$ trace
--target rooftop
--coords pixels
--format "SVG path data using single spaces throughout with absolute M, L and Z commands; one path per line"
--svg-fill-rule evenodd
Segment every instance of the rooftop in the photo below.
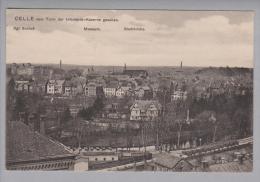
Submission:
M 6 159 L 7 163 L 11 163 L 31 161 L 48 159 L 52 158 L 61 157 L 73 156 L 73 154 L 67 150 L 65 146 L 60 143 L 54 141 L 49 138 L 42 135 L 32 130 L 25 124 L 21 122 L 17 121 L 8 121 L 7 124 L 7 128 L 6 133 L 7 131 L 6 146 Z
M 154 100 L 135 100 L 135 101 L 132 107 L 136 105 L 142 110 L 147 110 L 151 105 L 155 105 L 156 108 L 160 110 L 162 106 L 161 105 L 158 101 Z
M 210 165 L 209 168 L 210 171 L 219 172 L 251 172 L 253 169 L 253 161 L 251 160 L 244 160 L 242 164 L 241 164 L 237 161 L 229 162 L 222 164 L 218 164 Z
M 162 154 L 157 157 L 156 158 L 155 163 L 156 163 L 162 166 L 166 167 L 170 169 L 174 168 L 178 163 L 178 162 L 182 160 L 182 158 L 178 157 L 168 154 Z

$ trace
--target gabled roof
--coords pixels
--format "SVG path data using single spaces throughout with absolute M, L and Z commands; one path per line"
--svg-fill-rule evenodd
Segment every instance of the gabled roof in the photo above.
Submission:
M 56 82 L 59 86 L 60 85 L 64 84 L 65 80 L 56 80 Z
M 169 169 L 173 169 L 182 159 L 183 158 L 178 157 L 168 154 L 164 154 L 166 153 L 162 154 L 157 157 L 156 158 L 155 163 L 159 164 L 160 165 Z
M 87 82 L 87 87 L 96 87 L 96 83 L 94 82 L 89 82 L 88 84 Z
M 111 82 L 107 84 L 105 88 L 117 88 L 118 87 L 118 83 L 114 82 Z
M 64 80 L 49 80 L 48 83 L 53 84 L 61 85 L 66 81 Z
M 161 110 L 162 106 L 161 105 L 158 101 L 152 100 L 136 100 L 131 107 L 131 109 L 136 105 L 142 110 L 147 110 L 151 105 L 155 105 L 155 107 L 159 110 Z
M 75 87 L 76 85 L 71 81 L 66 80 L 64 83 L 64 86 L 67 87 Z
M 26 162 L 31 161 L 48 159 L 60 157 L 75 156 L 61 144 L 50 139 L 32 130 L 25 124 L 21 122 L 17 121 L 7 121 L 7 127 L 6 134 L 7 132 L 6 145 L 6 163 Z

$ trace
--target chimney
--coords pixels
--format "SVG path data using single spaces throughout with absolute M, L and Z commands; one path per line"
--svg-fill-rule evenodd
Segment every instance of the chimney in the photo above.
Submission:
M 60 59 L 60 70 L 62 67 L 62 61 Z
M 180 67 L 182 70 L 182 60 L 181 63 Z

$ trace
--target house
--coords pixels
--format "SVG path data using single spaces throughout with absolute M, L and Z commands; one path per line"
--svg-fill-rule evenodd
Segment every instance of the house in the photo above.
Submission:
M 151 119 L 159 117 L 161 113 L 162 108 L 161 104 L 157 101 L 151 100 L 136 100 L 132 106 L 130 108 L 130 120 L 134 120 L 138 121 L 145 120 L 151 120 Z
M 55 90 L 55 94 L 63 94 L 64 92 L 64 84 L 65 80 L 56 80 Z
M 121 98 L 123 98 L 126 94 L 122 87 L 118 87 L 116 90 L 116 97 Z
M 139 98 L 143 98 L 145 93 L 145 89 L 144 91 L 143 87 L 136 87 L 134 91 L 134 95 Z
M 130 95 L 131 88 L 129 87 L 119 86 L 116 90 L 116 97 L 120 98 L 124 98 L 122 97 L 126 96 Z
M 19 92 L 32 92 L 33 86 L 32 82 L 33 83 L 34 82 L 27 80 L 19 80 L 15 81 L 15 90 Z
M 186 100 L 187 98 L 187 91 L 184 91 L 180 89 L 179 89 L 175 91 L 174 91 L 172 95 L 171 96 L 171 100 L 172 102 L 178 100 Z
M 85 88 L 85 95 L 91 97 L 95 97 L 96 95 L 96 91 L 97 93 L 96 89 L 97 89 L 96 83 L 92 82 L 91 82 L 87 84 Z
M 55 80 L 50 80 L 47 82 L 47 86 L 46 93 L 49 94 L 55 94 Z
M 153 97 L 156 97 L 158 91 L 159 85 L 158 83 L 154 83 L 150 85 L 151 89 L 152 87 Z
M 118 84 L 115 82 L 111 82 L 104 87 L 104 93 L 106 97 L 112 97 L 116 96 L 116 91 L 118 87 Z
M 193 171 L 195 168 L 190 162 L 183 158 L 179 157 L 164 153 L 158 155 L 155 160 L 154 162 L 155 168 L 154 166 L 154 170 L 159 171 L 167 171 L 184 172 Z
M 153 97 L 153 92 L 151 88 L 147 86 L 138 86 L 140 87 L 136 87 L 136 89 L 134 91 L 135 95 L 137 98 L 152 99 Z
M 63 94 L 64 92 L 64 84 L 65 80 L 49 80 L 47 83 L 47 94 Z
M 46 93 L 46 91 L 47 81 L 45 80 L 35 80 L 33 86 L 33 91 L 37 93 Z
M 69 81 L 65 81 L 64 86 L 64 95 L 67 96 L 74 96 L 76 93 L 76 86 L 72 83 L 74 82 Z
M 114 161 L 118 161 L 119 156 L 118 155 L 116 152 L 101 152 L 103 151 L 97 152 L 93 152 L 89 151 L 91 152 L 82 152 L 83 157 L 84 156 L 87 156 L 89 159 L 89 161 L 94 162 L 103 162 Z
M 6 151 L 6 168 L 9 170 L 46 170 L 44 171 L 52 170 L 73 170 L 75 163 L 75 155 L 67 149 L 64 145 L 45 136 L 40 133 L 33 130 L 27 125 L 21 122 L 17 121 L 8 121 L 7 126 Z

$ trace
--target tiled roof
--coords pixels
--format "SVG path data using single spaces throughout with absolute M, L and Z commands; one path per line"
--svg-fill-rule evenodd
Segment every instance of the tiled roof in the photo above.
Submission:
M 47 82 L 51 84 L 55 84 L 55 83 L 59 85 L 61 85 L 66 81 L 64 80 L 50 80 Z
M 253 161 L 249 160 L 245 160 L 244 162 L 243 160 L 243 164 L 239 164 L 239 162 L 238 161 L 223 163 L 225 164 L 217 164 L 211 165 L 209 166 L 209 170 L 215 172 L 251 172 L 253 169 Z
M 94 82 L 89 82 L 87 85 L 87 87 L 96 87 L 96 83 Z
M 167 154 L 162 154 L 157 157 L 156 158 L 155 163 L 156 163 L 162 166 L 166 167 L 170 169 L 174 168 L 177 164 L 178 162 L 182 160 L 181 158 Z
M 19 162 L 39 160 L 52 158 L 70 156 L 74 155 L 66 149 L 63 145 L 48 138 L 42 135 L 37 132 L 32 131 L 28 126 L 21 122 L 17 121 L 8 121 L 7 124 L 7 128 L 6 133 L 7 131 L 6 146 L 6 159 L 7 163 Z
M 49 80 L 48 83 L 50 84 L 54 84 L 55 82 L 55 80 Z
M 117 88 L 118 87 L 118 83 L 114 82 L 111 82 L 107 84 L 106 87 L 107 88 Z
M 58 85 L 62 85 L 65 81 L 66 80 L 56 80 L 56 82 Z
M 73 83 L 75 82 L 70 81 L 67 81 L 67 79 L 64 83 L 64 86 L 67 87 L 75 87 L 77 85 Z
M 152 104 L 155 105 L 156 108 L 160 110 L 162 106 L 161 105 L 158 101 L 150 100 L 136 100 L 133 105 L 133 107 L 136 103 L 137 107 L 138 107 L 142 110 L 147 110 Z

